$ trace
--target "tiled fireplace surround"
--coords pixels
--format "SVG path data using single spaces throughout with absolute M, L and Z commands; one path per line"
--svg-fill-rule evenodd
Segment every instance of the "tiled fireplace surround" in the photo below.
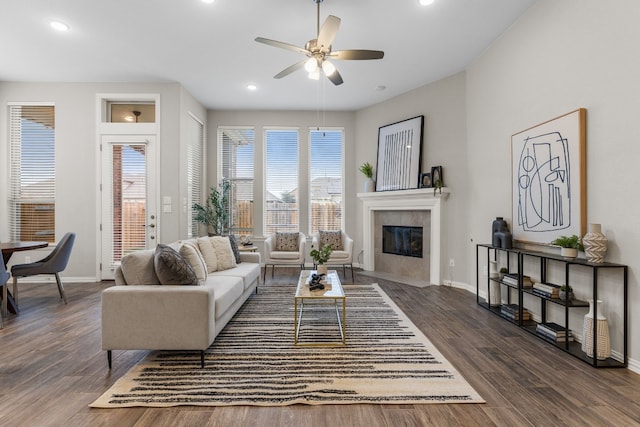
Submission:
M 444 202 L 448 195 L 448 190 L 443 188 L 442 194 L 434 195 L 433 189 L 417 189 L 394 191 L 359 193 L 358 198 L 362 201 L 363 211 L 363 270 L 368 271 L 373 271 L 400 277 L 406 277 L 433 284 L 440 284 L 441 256 L 442 245 L 441 236 Z M 382 254 L 381 246 L 382 225 L 422 226 L 424 233 L 424 243 L 423 258 L 414 258 L 395 255 Z

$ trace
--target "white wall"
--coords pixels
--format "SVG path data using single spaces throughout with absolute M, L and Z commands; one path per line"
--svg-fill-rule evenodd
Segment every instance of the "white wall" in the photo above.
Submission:
M 636 20 L 640 15 L 640 3 L 636 0 L 618 0 L 606 2 L 595 0 L 539 0 L 522 17 L 467 69 L 468 184 L 470 235 L 476 242 L 490 242 L 490 222 L 497 216 L 511 217 L 510 182 L 510 135 L 580 107 L 587 108 L 587 222 L 601 223 L 610 242 L 606 261 L 629 264 L 629 349 L 637 371 L 640 358 L 640 314 L 634 309 L 640 302 L 637 272 L 640 265 L 639 215 L 640 201 L 637 196 L 637 184 L 640 174 L 636 164 L 640 156 L 640 57 L 637 53 L 640 30 Z M 621 343 L 621 306 L 614 302 L 622 288 L 604 279 L 599 298 L 605 301 L 603 309 L 609 318 L 614 342 Z M 471 265 L 475 249 L 467 238 L 465 247 Z M 572 328 L 580 325 L 584 310 L 571 317 Z M 474 270 L 470 264 L 466 281 L 475 283 Z M 586 290 L 578 284 L 577 297 Z
M 430 172 L 432 166 L 443 165 L 444 184 L 452 191 L 444 205 L 442 240 L 444 249 L 441 259 L 442 281 L 453 281 L 457 286 L 470 287 L 465 282 L 468 277 L 469 260 L 465 244 L 468 240 L 468 197 L 469 199 L 466 143 L 465 72 L 422 87 L 392 99 L 357 112 L 356 128 L 357 142 L 354 170 L 367 160 L 375 167 L 377 160 L 378 129 L 382 126 L 420 115 L 425 115 L 422 151 L 422 172 Z M 355 236 L 355 254 L 362 249 L 362 229 L 360 225 Z M 363 192 L 364 176 L 358 172 L 356 182 L 356 192 Z M 358 202 L 357 216 L 362 219 L 362 203 Z M 452 257 L 455 262 L 455 268 L 449 268 L 449 261 Z
M 182 228 L 179 205 L 182 184 L 180 169 L 176 167 L 176 159 L 180 159 L 181 145 L 180 117 L 188 110 L 193 110 L 204 118 L 205 110 L 181 89 L 178 83 L 156 84 L 76 83 L 22 83 L 0 82 L 0 117 L 8 117 L 7 102 L 54 102 L 56 107 L 56 235 L 59 239 L 67 230 L 78 233 L 70 262 L 63 276 L 82 281 L 95 280 L 99 257 L 97 242 L 99 225 L 97 208 L 100 199 L 98 178 L 99 162 L 96 123 L 96 93 L 159 93 L 161 98 L 160 159 L 160 194 L 171 196 L 174 201 L 173 213 L 160 215 L 159 228 L 162 241 L 175 240 L 186 235 L 186 225 Z M 7 192 L 8 172 L 3 165 L 0 175 L 0 218 L 8 218 L 7 205 Z M 7 119 L 0 121 L 0 164 L 7 165 L 8 139 Z M 0 222 L 0 240 L 8 240 L 8 221 L 4 220 Z M 24 262 L 25 252 L 12 256 L 12 262 Z M 41 254 L 31 254 L 33 260 L 45 256 L 47 251 L 43 250 Z

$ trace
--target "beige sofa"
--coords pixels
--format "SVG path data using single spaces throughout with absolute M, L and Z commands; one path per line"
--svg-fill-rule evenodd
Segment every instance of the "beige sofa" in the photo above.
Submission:
M 116 286 L 105 289 L 102 294 L 102 348 L 107 351 L 109 369 L 112 365 L 112 350 L 200 350 L 201 363 L 204 367 L 204 352 L 213 342 L 215 338 L 252 293 L 256 291 L 260 276 L 260 253 L 236 253 L 242 262 L 230 261 L 226 253 L 216 259 L 206 246 L 206 237 L 201 239 L 173 243 L 168 246 L 183 256 L 186 248 L 192 255 L 183 257 L 198 275 L 198 281 L 194 284 L 159 284 L 158 250 L 144 250 L 125 256 L 115 273 Z M 225 266 L 221 260 L 226 257 Z M 202 268 L 208 270 L 203 275 Z

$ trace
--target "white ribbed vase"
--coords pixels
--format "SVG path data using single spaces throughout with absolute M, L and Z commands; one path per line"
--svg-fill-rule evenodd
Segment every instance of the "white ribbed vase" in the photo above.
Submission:
M 607 250 L 607 240 L 605 236 L 601 231 L 601 224 L 589 224 L 588 229 L 588 233 L 583 237 L 582 241 L 586 256 L 588 262 L 595 263 L 602 263 Z
M 583 326 L 582 349 L 589 357 L 593 357 L 594 353 L 594 334 L 596 334 L 597 360 L 604 360 L 611 355 L 611 350 L 608 323 L 607 318 L 601 314 L 601 307 L 602 301 L 598 299 L 597 303 L 598 313 L 596 322 L 594 322 L 594 300 L 589 299 L 589 312 L 585 316 Z M 593 324 L 597 325 L 595 328 Z

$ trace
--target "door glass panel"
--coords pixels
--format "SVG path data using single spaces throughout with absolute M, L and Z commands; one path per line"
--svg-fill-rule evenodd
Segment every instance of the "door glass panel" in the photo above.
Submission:
M 111 266 L 119 264 L 123 256 L 136 250 L 145 249 L 146 243 L 147 184 L 146 174 L 147 149 L 146 145 L 112 145 L 112 230 Z

